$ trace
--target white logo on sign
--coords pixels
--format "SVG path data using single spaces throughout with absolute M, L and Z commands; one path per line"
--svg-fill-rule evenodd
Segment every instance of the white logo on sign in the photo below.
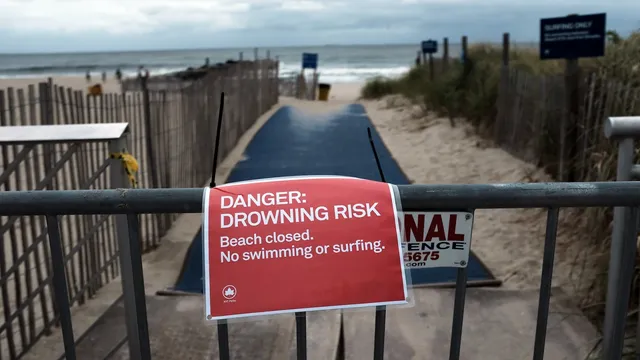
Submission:
M 228 300 L 234 299 L 236 296 L 237 292 L 236 288 L 232 285 L 228 285 L 224 287 L 222 291 L 223 297 Z

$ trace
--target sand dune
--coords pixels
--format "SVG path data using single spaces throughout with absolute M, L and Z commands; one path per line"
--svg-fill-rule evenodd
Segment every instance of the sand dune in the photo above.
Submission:
M 394 101 L 372 101 L 363 102 L 372 121 L 396 160 L 411 180 L 418 184 L 510 183 L 518 182 L 551 181 L 549 177 L 533 165 L 516 158 L 500 148 L 496 148 L 475 134 L 473 128 L 458 120 L 458 126 L 452 128 L 448 119 L 420 116 L 420 110 L 405 106 L 389 106 Z M 503 209 L 499 210 L 480 210 L 476 212 L 471 248 L 498 278 L 504 281 L 504 286 L 513 289 L 537 289 L 540 285 L 541 266 L 543 254 L 546 211 L 539 209 Z M 584 288 L 595 275 L 582 267 L 588 252 L 579 241 L 573 241 L 576 235 L 573 231 L 580 220 L 571 209 L 562 209 L 560 217 L 555 262 L 553 285 L 561 287 L 567 295 L 583 295 L 588 289 Z

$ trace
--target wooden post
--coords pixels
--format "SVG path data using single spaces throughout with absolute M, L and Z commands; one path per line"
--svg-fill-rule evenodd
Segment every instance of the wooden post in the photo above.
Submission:
M 313 80 L 312 85 L 311 98 L 310 100 L 317 100 L 316 95 L 318 83 L 317 82 L 318 77 L 317 70 L 318 69 L 314 69 L 313 74 Z
M 41 115 L 40 118 L 40 125 L 53 125 L 54 123 L 53 96 L 52 98 L 53 86 L 52 78 L 48 78 L 48 81 L 40 84 L 39 91 L 40 99 L 39 99 Z M 45 174 L 51 170 L 55 161 L 54 146 L 50 144 L 43 144 Z M 46 189 L 49 190 L 53 190 L 56 186 L 55 182 L 57 177 L 52 177 L 48 183 Z
M 445 71 L 448 70 L 449 56 L 449 46 L 448 39 L 446 36 L 443 40 L 443 54 L 442 59 L 443 69 L 441 69 Z
M 431 53 L 428 54 L 429 66 L 429 72 L 430 80 L 433 81 L 434 77 L 434 71 L 433 54 Z
M 279 66 L 280 64 L 279 55 L 275 55 L 275 62 L 274 66 L 275 66 L 274 93 L 274 101 L 272 105 L 275 105 L 279 100 L 280 91 Z
M 46 120 L 46 125 L 51 125 L 55 124 L 54 111 L 54 88 L 53 79 L 50 77 L 48 77 L 47 82 L 47 112 L 48 116 Z
M 467 41 L 467 36 L 462 36 L 461 41 L 461 50 L 462 48 L 461 61 L 464 63 L 466 61 L 467 57 L 467 48 L 468 50 Z
M 142 76 L 140 79 L 142 93 L 143 107 L 143 120 L 145 128 L 146 146 L 146 151 L 149 158 L 150 184 L 152 188 L 159 188 L 159 181 L 157 169 L 158 165 L 154 151 L 154 141 L 151 129 L 151 112 L 148 85 L 148 77 Z M 126 150 L 131 151 L 131 148 Z
M 565 66 L 565 113 L 562 119 L 560 134 L 560 158 L 558 164 L 558 180 L 571 182 L 576 181 L 575 176 L 575 171 L 573 166 L 577 153 L 578 134 L 577 129 L 577 124 L 579 117 L 580 102 L 579 95 L 579 82 L 580 74 L 579 62 L 577 58 L 566 59 Z M 568 16 L 578 16 L 578 14 L 571 14 Z
M 502 56 L 502 63 L 500 73 L 500 78 L 498 100 L 498 111 L 497 122 L 494 126 L 494 141 L 496 141 L 498 145 L 501 143 L 501 131 L 504 125 L 508 120 L 508 114 L 509 96 L 508 92 L 509 84 L 509 70 L 510 48 L 510 33 L 503 33 Z
M 561 143 L 559 167 L 559 180 L 571 182 L 576 181 L 575 175 L 575 170 L 573 166 L 577 153 L 577 145 L 578 141 L 577 136 L 577 124 L 579 117 L 580 100 L 579 95 L 579 85 L 580 71 L 578 58 L 566 59 L 565 70 L 565 83 L 566 107 L 565 116 L 562 117 L 563 121 L 561 125 L 561 136 L 560 134 Z

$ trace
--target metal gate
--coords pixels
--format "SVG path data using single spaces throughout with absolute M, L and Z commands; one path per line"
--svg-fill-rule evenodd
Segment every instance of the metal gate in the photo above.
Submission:
M 69 214 L 116 214 L 116 219 L 129 348 L 132 358 L 145 360 L 151 358 L 147 323 L 138 226 L 138 213 L 198 213 L 202 211 L 202 189 L 119 189 L 109 190 L 0 192 L 0 216 L 46 215 L 52 262 L 55 299 L 59 310 L 67 360 L 76 359 L 64 268 L 64 257 L 60 241 L 58 217 Z M 636 217 L 640 203 L 640 183 L 623 181 L 594 183 L 546 183 L 491 185 L 414 185 L 398 186 L 404 211 L 431 211 L 515 208 L 548 208 L 548 213 L 536 332 L 534 342 L 534 360 L 543 358 L 551 289 L 551 283 L 559 209 L 563 207 L 623 207 L 630 220 Z M 616 291 L 608 296 L 607 303 L 612 305 L 613 313 L 607 313 L 608 321 L 613 324 L 606 343 L 608 354 L 607 359 L 620 359 L 629 292 L 630 274 L 622 274 L 624 281 L 618 281 Z M 459 359 L 462 340 L 467 269 L 458 269 L 449 359 Z M 614 240 L 612 246 L 635 252 L 637 228 L 636 221 L 628 221 L 626 231 Z M 306 359 L 306 319 L 304 313 L 296 314 L 297 342 L 297 359 Z M 383 309 L 377 309 L 374 359 L 382 359 L 385 327 Z M 218 339 L 221 359 L 230 359 L 227 324 L 221 321 L 218 325 Z
M 629 119 L 608 122 L 608 136 L 628 138 L 620 144 L 618 182 L 448 185 L 399 185 L 399 190 L 403 211 L 473 211 L 477 209 L 547 208 L 547 219 L 543 261 L 534 345 L 534 360 L 543 359 L 546 336 L 559 209 L 565 207 L 614 207 L 614 223 L 605 319 L 604 346 L 604 358 L 610 360 L 621 359 L 625 325 L 635 258 L 640 200 L 640 183 L 630 181 L 633 167 L 634 132 L 629 130 Z M 116 159 L 109 159 L 111 182 L 123 188 L 111 190 L 28 191 L 0 191 L 0 216 L 45 216 L 53 275 L 53 287 L 67 360 L 76 360 L 76 355 L 65 269 L 66 261 L 60 234 L 59 217 L 66 215 L 114 214 L 126 317 L 127 338 L 130 356 L 135 359 L 146 360 L 151 359 L 142 267 L 139 225 L 139 214 L 201 213 L 202 209 L 203 189 L 125 189 L 127 181 L 122 163 Z M 467 268 L 457 269 L 457 276 L 449 359 L 459 360 L 462 340 L 467 274 Z M 374 359 L 382 360 L 384 352 L 385 326 L 385 308 L 380 306 L 376 311 Z M 296 313 L 297 360 L 307 359 L 306 313 Z M 218 324 L 218 343 L 220 358 L 224 360 L 230 359 L 227 323 L 221 320 Z M 0 269 L 4 278 L 5 269 Z M 114 151 L 120 149 L 114 144 Z

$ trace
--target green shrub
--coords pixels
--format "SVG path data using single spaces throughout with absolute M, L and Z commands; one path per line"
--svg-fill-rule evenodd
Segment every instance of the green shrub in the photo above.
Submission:
M 388 95 L 393 94 L 398 92 L 398 80 L 391 79 L 382 77 L 376 77 L 366 82 L 361 91 L 361 97 L 365 99 L 378 99 Z
M 502 57 L 502 48 L 491 44 L 473 44 L 469 48 L 466 64 L 462 64 L 457 60 L 451 59 L 446 71 L 436 71 L 434 81 L 430 79 L 428 66 L 420 66 L 412 68 L 398 79 L 376 78 L 369 81 L 362 89 L 362 97 L 366 99 L 376 99 L 392 94 L 400 94 L 413 101 L 424 105 L 424 108 L 444 116 L 464 117 L 477 126 L 491 127 L 497 113 L 497 105 Z M 623 39 L 619 38 L 614 42 L 610 40 L 605 57 L 594 59 L 580 59 L 580 64 L 583 71 L 591 71 L 595 70 L 617 79 L 640 86 L 640 32 L 636 32 Z M 510 68 L 524 71 L 536 75 L 563 74 L 566 63 L 562 60 L 549 60 L 541 61 L 537 49 L 515 47 L 510 50 L 509 64 Z M 442 69 L 441 59 L 434 59 L 436 69 Z

